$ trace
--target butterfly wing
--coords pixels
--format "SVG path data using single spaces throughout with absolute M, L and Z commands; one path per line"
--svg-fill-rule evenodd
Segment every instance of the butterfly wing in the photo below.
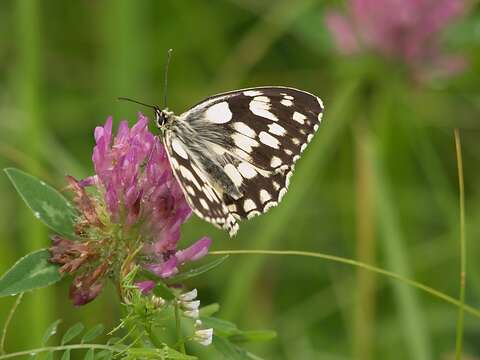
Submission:
M 201 102 L 175 119 L 165 138 L 166 145 L 174 172 L 182 186 L 188 201 L 197 215 L 227 230 L 232 236 L 239 229 L 236 220 L 252 217 L 261 214 L 279 203 L 286 192 L 296 162 L 318 128 L 323 112 L 323 103 L 318 97 L 297 89 L 282 87 L 260 87 L 234 91 L 213 96 Z

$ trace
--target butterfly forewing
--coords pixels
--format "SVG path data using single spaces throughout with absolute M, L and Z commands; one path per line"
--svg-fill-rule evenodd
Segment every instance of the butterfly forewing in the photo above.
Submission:
M 183 189 L 189 203 L 197 215 L 229 231 L 231 235 L 235 234 L 238 228 L 237 220 L 261 214 L 277 204 L 286 192 L 295 163 L 317 129 L 323 113 L 323 105 L 320 99 L 313 95 L 296 89 L 281 87 L 260 87 L 240 90 L 216 95 L 206 99 L 175 119 L 165 138 L 167 148 L 173 170 Z

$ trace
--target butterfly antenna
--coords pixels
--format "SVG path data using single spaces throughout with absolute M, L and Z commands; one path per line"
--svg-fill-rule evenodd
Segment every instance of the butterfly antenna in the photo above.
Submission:
M 171 58 L 171 55 L 173 51 L 173 49 L 169 49 L 167 52 L 167 59 L 165 67 L 164 80 L 164 92 L 163 96 L 164 100 L 164 108 L 167 108 L 167 94 L 168 76 L 168 71 Z
M 135 103 L 151 108 L 155 110 L 157 108 L 153 105 L 147 104 L 130 98 L 124 97 L 119 97 L 116 99 L 120 100 L 127 101 Z

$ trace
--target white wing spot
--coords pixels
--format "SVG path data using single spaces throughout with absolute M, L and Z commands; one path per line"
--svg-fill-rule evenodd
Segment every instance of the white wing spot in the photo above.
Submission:
M 253 101 L 257 101 L 266 103 L 270 103 L 270 98 L 266 96 L 257 96 L 253 98 Z
M 184 178 L 185 177 L 187 180 L 191 181 L 200 191 L 202 188 L 201 186 L 193 174 L 189 169 L 184 166 L 180 166 L 179 168 L 180 172 Z
M 260 143 L 261 142 L 270 147 L 277 149 L 279 148 L 279 143 L 278 139 L 277 139 L 268 133 L 263 131 L 259 134 Z
M 249 91 L 245 91 L 242 93 L 246 96 L 255 97 L 253 96 L 258 96 L 264 94 L 260 91 L 256 90 L 247 90 Z
M 270 162 L 270 166 L 274 168 L 275 168 L 281 165 L 282 163 L 281 159 L 279 157 L 273 156 Z
M 240 133 L 235 133 L 231 136 L 236 146 L 244 151 L 249 154 L 252 152 L 252 148 L 260 145 L 257 141 L 251 138 Z
M 199 202 L 200 202 L 204 209 L 208 210 L 209 208 L 208 204 L 205 199 L 201 198 L 200 197 Z
M 266 212 L 271 208 L 277 206 L 275 205 L 279 205 L 277 204 L 279 203 L 272 201 L 267 204 L 265 206 L 263 210 L 265 212 Z
M 270 109 L 270 103 L 268 103 L 263 101 L 259 101 L 255 100 L 259 97 L 255 97 L 254 99 L 250 101 L 249 106 L 250 111 L 254 114 L 274 121 L 278 121 L 278 119 L 274 114 L 269 111 Z
M 195 191 L 192 186 L 188 185 L 185 188 L 188 193 L 193 196 L 196 194 Z
M 287 189 L 286 188 L 282 188 L 279 193 L 278 199 L 279 203 L 287 192 Z
M 300 139 L 296 138 L 292 138 L 291 140 L 293 144 L 298 145 L 300 144 Z
M 291 176 L 293 175 L 293 172 L 289 172 L 286 177 L 286 179 L 285 186 L 288 187 L 290 183 Z
M 207 198 L 213 202 L 219 202 L 218 196 L 215 193 L 213 189 L 209 186 L 205 186 L 203 189 L 203 191 L 207 196 Z
M 320 113 L 319 113 L 318 117 L 318 121 L 321 122 L 323 116 L 323 112 L 322 112 Z
M 281 95 L 282 95 L 284 99 L 291 100 L 295 99 L 292 97 L 294 96 L 291 96 L 285 93 L 281 93 Z
M 250 219 L 256 216 L 261 214 L 261 212 L 257 210 L 254 210 L 247 214 L 247 218 Z
M 286 148 L 288 149 L 284 149 L 284 151 L 287 155 L 291 156 L 293 153 L 290 149 Z
M 314 131 L 317 131 L 319 127 L 318 123 L 317 125 L 316 123 L 313 128 L 314 128 Z
M 182 142 L 176 138 L 174 138 L 171 143 L 171 145 L 176 154 L 185 159 L 188 159 L 188 155 L 186 151 L 183 146 Z
M 267 201 L 271 200 L 271 196 L 269 192 L 264 189 L 262 189 L 259 194 L 260 196 L 260 200 L 262 204 L 267 202 Z
M 319 104 L 323 111 L 324 108 L 324 105 L 322 100 L 318 97 L 317 96 L 317 100 Z
M 312 139 L 313 138 L 313 134 L 309 134 L 307 137 L 307 142 L 310 142 Z
M 280 189 L 280 183 L 279 185 L 276 181 L 272 181 L 274 182 L 272 183 L 274 188 L 276 191 Z
M 293 105 L 293 102 L 292 101 L 287 99 L 284 99 L 280 101 L 281 104 L 287 107 L 289 107 Z
M 282 136 L 286 134 L 286 129 L 284 128 L 280 125 L 276 123 L 272 123 L 268 125 L 269 131 L 271 133 L 275 135 Z
M 243 180 L 241 175 L 234 165 L 232 164 L 228 164 L 224 166 L 224 171 L 237 187 L 238 187 L 242 184 Z
M 306 143 L 302 144 L 302 145 L 300 149 L 301 152 L 303 152 L 307 146 L 307 143 Z
M 233 212 L 237 212 L 237 208 L 236 204 L 232 203 L 233 204 L 229 204 L 227 208 L 228 208 L 229 211 Z
M 242 122 L 236 122 L 233 124 L 233 128 L 238 132 L 246 136 L 253 138 L 256 136 L 256 132 L 250 127 L 244 123 Z
M 295 111 L 292 117 L 293 120 L 301 124 L 304 124 L 304 120 L 306 119 L 306 116 L 296 111 Z
M 179 168 L 179 164 L 177 160 L 175 158 L 171 157 L 170 156 L 170 160 L 169 158 L 171 164 L 174 169 L 178 169 Z
M 247 213 L 256 208 L 256 206 L 253 200 L 248 198 L 244 200 L 244 211 Z
M 241 162 L 238 166 L 238 170 L 243 177 L 247 179 L 251 179 L 254 178 L 257 174 L 257 172 L 254 167 L 250 164 L 245 162 Z
M 205 116 L 208 121 L 219 124 L 226 123 L 230 121 L 232 117 L 232 113 L 229 107 L 229 106 L 228 102 L 224 101 L 219 103 L 218 103 L 208 108 L 205 113 Z

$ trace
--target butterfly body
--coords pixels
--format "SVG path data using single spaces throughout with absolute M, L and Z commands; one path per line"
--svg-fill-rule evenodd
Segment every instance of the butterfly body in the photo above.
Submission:
M 210 97 L 178 116 L 167 110 L 155 109 L 155 116 L 157 125 L 163 134 L 163 140 L 173 171 L 183 190 L 186 198 L 195 213 L 202 218 L 227 231 L 232 237 L 238 230 L 238 220 L 249 218 L 261 214 L 279 203 L 286 192 L 296 162 L 317 129 L 323 113 L 323 102 L 316 96 L 296 89 L 283 87 L 259 87 L 228 92 Z

